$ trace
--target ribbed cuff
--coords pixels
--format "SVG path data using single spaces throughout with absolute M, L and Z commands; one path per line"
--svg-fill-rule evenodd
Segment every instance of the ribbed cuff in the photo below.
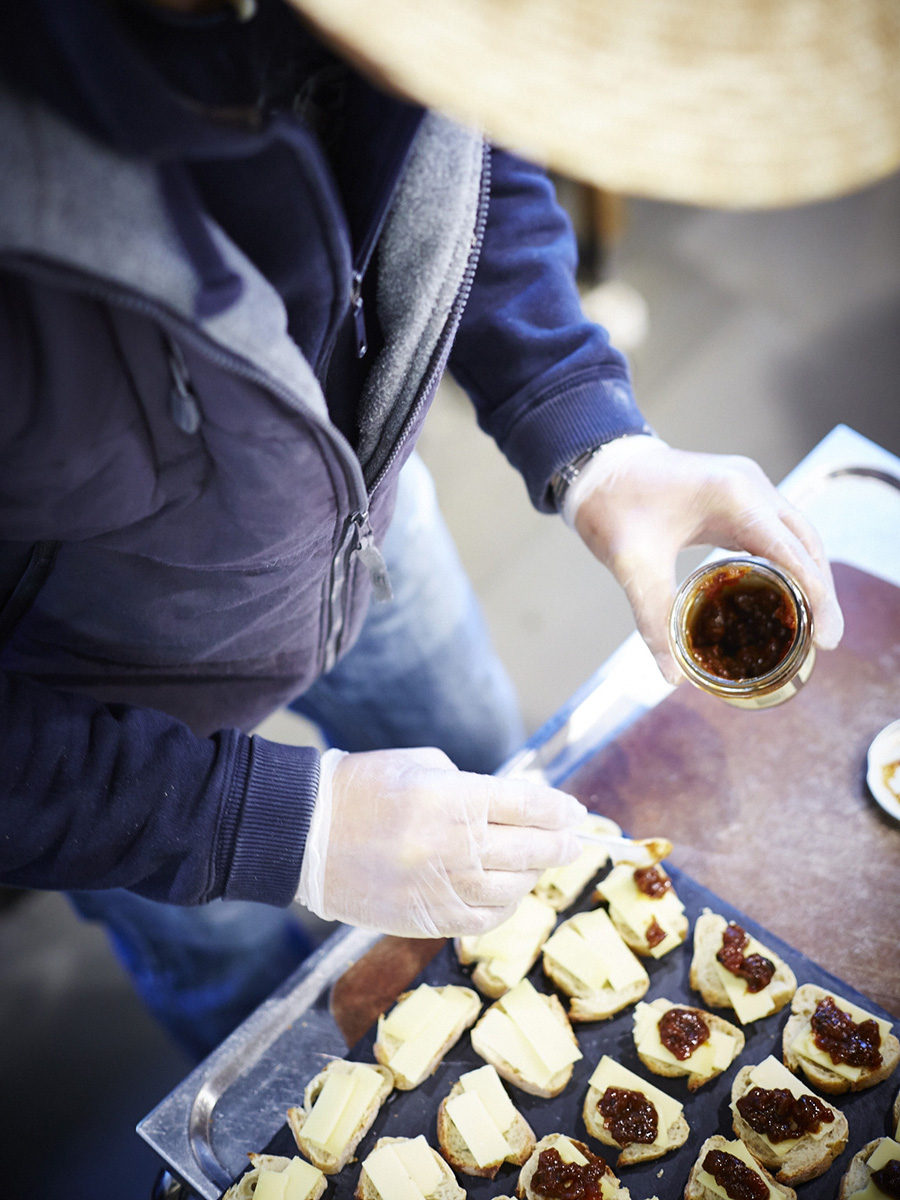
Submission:
M 300 875 L 304 851 L 317 795 L 320 755 L 314 748 L 284 745 L 255 737 L 246 739 L 235 768 L 232 790 L 220 828 L 218 861 L 225 876 L 225 884 L 220 894 L 227 899 L 253 900 L 285 908 L 293 901 Z
M 648 427 L 635 401 L 629 384 L 623 380 L 604 380 L 595 378 L 581 382 L 547 398 L 523 414 L 504 439 L 502 449 L 510 461 L 523 475 L 533 504 L 541 511 L 550 512 L 557 511 L 550 485 L 551 478 L 563 465 L 572 461 L 583 451 L 622 436 L 644 432 Z

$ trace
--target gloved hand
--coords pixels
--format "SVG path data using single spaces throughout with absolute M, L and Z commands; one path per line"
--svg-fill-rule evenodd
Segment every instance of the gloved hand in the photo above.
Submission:
M 843 633 L 843 622 L 829 564 L 815 528 L 777 490 L 757 464 L 748 458 L 676 450 L 656 437 L 641 435 L 620 439 L 603 448 L 574 481 L 565 498 L 563 515 L 599 560 L 609 568 L 628 596 L 638 628 L 668 681 L 677 684 L 683 677 L 667 646 L 667 621 L 676 586 L 676 557 L 682 548 L 705 543 L 767 558 L 790 570 L 808 597 L 813 612 L 816 643 L 826 650 L 836 647 Z
M 481 933 L 499 924 L 537 881 L 544 869 L 573 862 L 581 848 L 570 828 L 584 820 L 587 811 L 574 797 L 535 783 L 462 772 L 437 748 L 346 753 L 332 749 L 323 754 L 318 796 L 306 847 L 297 899 L 317 915 L 392 934 L 431 937 Z

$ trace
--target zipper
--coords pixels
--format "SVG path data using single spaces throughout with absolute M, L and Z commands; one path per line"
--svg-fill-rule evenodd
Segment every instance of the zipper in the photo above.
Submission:
M 419 390 L 393 447 L 368 490 L 370 497 L 374 494 L 401 452 L 409 432 L 443 372 L 445 364 L 445 349 L 454 336 L 471 291 L 483 243 L 488 213 L 491 181 L 490 148 L 486 140 L 483 144 L 482 170 L 475 226 L 468 258 L 462 280 L 432 357 L 431 365 L 420 385 Z
M 179 344 L 171 338 L 166 337 L 169 365 L 172 381 L 169 396 L 169 406 L 172 419 L 177 428 L 189 435 L 195 434 L 200 427 L 201 419 L 199 404 L 183 352 Z
M 470 295 L 484 237 L 490 194 L 490 149 L 485 141 L 483 148 L 480 188 L 472 241 L 462 280 L 434 352 L 430 368 L 424 378 L 395 444 L 368 490 L 369 501 L 373 497 L 399 455 L 409 433 L 442 372 L 447 344 L 455 334 L 461 315 Z M 337 660 L 345 622 L 343 599 L 353 556 L 358 555 L 369 572 L 375 600 L 389 600 L 392 594 L 387 566 L 376 545 L 367 509 L 352 513 L 345 524 L 342 540 L 334 561 L 330 592 L 330 610 L 329 633 L 325 649 L 325 671 L 329 670 Z

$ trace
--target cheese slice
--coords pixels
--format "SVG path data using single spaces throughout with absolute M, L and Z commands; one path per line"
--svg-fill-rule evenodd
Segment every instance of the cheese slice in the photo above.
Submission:
M 416 1185 L 395 1151 L 395 1145 L 389 1145 L 373 1150 L 363 1163 L 363 1168 L 382 1200 L 423 1200 L 424 1194 Z
M 544 954 L 591 990 L 598 992 L 605 988 L 620 990 L 649 981 L 644 967 L 621 938 L 604 908 L 573 916 L 562 924 L 544 946 Z
M 602 1095 L 610 1087 L 632 1090 L 642 1093 L 656 1108 L 658 1119 L 656 1137 L 652 1145 L 663 1146 L 668 1144 L 668 1131 L 681 1115 L 683 1110 L 681 1103 L 632 1072 L 605 1054 L 600 1060 L 590 1078 L 589 1086 L 596 1088 Z
M 811 1029 L 807 1029 L 792 1045 L 792 1050 L 803 1057 L 823 1066 L 844 1078 L 854 1081 L 867 1072 L 865 1068 L 843 1063 L 835 1063 L 827 1052 L 817 1046 Z M 839 1010 L 848 1014 L 853 1021 L 858 1024 L 868 1020 L 875 1020 L 882 1043 L 890 1032 L 890 1023 L 840 998 L 833 996 L 834 1001 Z
M 588 1164 L 588 1160 L 572 1142 L 567 1138 L 562 1136 L 557 1139 L 554 1147 L 559 1154 L 563 1162 L 573 1163 L 580 1166 L 584 1166 Z
M 437 1192 L 441 1184 L 443 1176 L 434 1152 L 422 1134 L 407 1141 L 396 1143 L 394 1150 L 416 1187 L 427 1197 Z M 391 1196 L 385 1200 L 394 1200 Z
M 411 1040 L 432 1021 L 436 1018 L 443 1008 L 442 996 L 437 990 L 426 984 L 422 984 L 396 1005 L 388 1016 L 381 1021 L 379 1033 L 401 1041 Z
M 895 1140 L 885 1137 L 875 1148 L 870 1156 L 866 1165 L 870 1173 L 879 1170 L 892 1160 L 900 1160 L 900 1144 Z M 870 1180 L 869 1180 L 864 1188 L 853 1193 L 847 1200 L 885 1200 L 885 1193 Z
M 353 1090 L 340 1116 L 328 1137 L 325 1148 L 328 1152 L 337 1155 L 348 1143 L 374 1102 L 384 1082 L 382 1076 L 372 1068 L 364 1064 L 356 1064 L 351 1077 L 353 1081 Z
M 446 1112 L 480 1168 L 490 1167 L 503 1162 L 510 1150 L 501 1130 L 492 1118 L 477 1091 L 463 1091 L 446 1102 Z
M 484 1067 L 462 1074 L 459 1081 L 465 1092 L 474 1091 L 479 1095 L 485 1107 L 501 1132 L 506 1133 L 516 1120 L 517 1112 L 506 1091 L 493 1065 L 487 1063 Z
M 284 1200 L 308 1200 L 323 1178 L 323 1172 L 296 1155 L 282 1174 L 286 1181 L 284 1193 Z
M 772 982 L 756 993 L 748 992 L 747 981 L 728 970 L 715 958 L 713 964 L 717 975 L 740 1021 L 744 1024 L 760 1019 L 775 1010 L 776 1004 L 772 997 Z M 744 957 L 758 954 L 772 961 L 771 952 L 754 938 L 748 935 L 748 943 L 743 950 Z
M 529 980 L 524 979 L 499 1001 L 500 1006 L 520 1029 L 546 1067 L 552 1077 L 583 1057 L 572 1035 L 567 1022 L 563 1025 L 553 1013 L 544 998 L 538 993 Z
M 428 1070 L 430 1064 L 448 1045 L 464 1011 L 468 1008 L 469 998 L 459 989 L 448 988 L 444 993 L 437 993 L 438 1007 L 434 1008 L 431 999 L 427 1003 L 431 1015 L 427 1024 L 417 1027 L 417 1032 L 400 1043 L 389 1056 L 388 1065 L 395 1074 L 410 1079 L 415 1079 Z M 418 993 L 413 993 L 410 1000 Z
M 354 1091 L 354 1079 L 352 1074 L 329 1072 L 326 1076 L 324 1084 L 303 1126 L 302 1138 L 323 1148 L 328 1148 L 329 1140 L 345 1109 Z
M 662 1015 L 661 1010 L 646 1002 L 638 1002 L 633 1015 L 635 1044 L 640 1053 L 678 1069 L 685 1074 L 697 1074 L 705 1076 L 727 1069 L 734 1057 L 735 1041 L 724 1031 L 711 1027 L 709 1039 L 697 1046 L 687 1058 L 679 1059 L 660 1040 L 659 1026 Z
M 259 1175 L 253 1195 L 261 1200 L 285 1200 L 285 1194 L 287 1183 L 284 1172 L 277 1172 L 269 1170 L 263 1170 Z
M 473 1033 L 472 1043 L 477 1052 L 482 1045 L 496 1054 L 520 1075 L 541 1088 L 548 1087 L 553 1074 L 538 1055 L 535 1049 L 517 1024 L 504 1012 L 492 1006 L 484 1015 Z
M 671 887 L 658 898 L 649 897 L 639 889 L 634 878 L 634 868 L 626 864 L 618 864 L 606 877 L 600 886 L 604 896 L 619 919 L 627 925 L 641 939 L 645 938 L 647 928 L 654 920 L 665 933 L 666 937 L 650 949 L 651 957 L 658 958 L 682 943 L 683 937 L 677 932 L 679 924 L 683 925 L 684 906 Z
M 778 1195 L 762 1174 L 758 1164 L 743 1143 L 739 1140 L 730 1141 L 718 1148 L 738 1158 L 748 1167 L 754 1171 L 766 1185 L 768 1190 L 768 1197 L 777 1197 Z M 708 1189 L 711 1193 L 726 1200 L 730 1200 L 727 1192 L 715 1180 L 709 1173 L 701 1168 L 698 1173 L 697 1182 Z

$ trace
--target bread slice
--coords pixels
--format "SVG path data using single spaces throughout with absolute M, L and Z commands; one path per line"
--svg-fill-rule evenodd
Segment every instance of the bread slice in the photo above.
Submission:
M 785 1065 L 796 1073 L 802 1072 L 816 1088 L 828 1094 L 840 1094 L 850 1091 L 859 1091 L 878 1084 L 889 1077 L 900 1062 L 900 1042 L 890 1031 L 888 1023 L 878 1018 L 881 1036 L 879 1047 L 882 1059 L 880 1067 L 861 1069 L 858 1078 L 852 1079 L 803 1053 L 803 1043 L 811 1031 L 810 1021 L 820 1002 L 830 995 L 838 1008 L 846 1012 L 854 1007 L 834 993 L 811 984 L 804 984 L 793 998 L 790 1017 L 783 1032 L 783 1056 Z
M 457 1080 L 439 1106 L 437 1121 L 437 1136 L 440 1149 L 445 1158 L 455 1170 L 464 1174 L 485 1178 L 494 1178 L 503 1162 L 521 1166 L 531 1153 L 537 1140 L 529 1124 L 518 1110 L 513 1109 L 514 1118 L 511 1124 L 500 1130 L 508 1146 L 508 1154 L 489 1165 L 479 1166 L 471 1150 L 447 1112 L 448 1101 L 464 1093 L 463 1083 Z
M 457 985 L 449 985 L 433 988 L 423 983 L 415 990 L 401 994 L 391 1012 L 379 1017 L 377 1037 L 373 1049 L 376 1060 L 391 1070 L 395 1087 L 399 1090 L 411 1090 L 420 1084 L 434 1072 L 446 1053 L 458 1040 L 462 1033 L 474 1023 L 481 1009 L 481 1002 L 475 990 Z M 434 1042 L 435 1021 L 432 1017 L 417 1037 L 422 1037 L 430 1052 L 416 1064 L 415 1070 L 406 1070 L 402 1058 L 398 1061 L 398 1053 L 406 1043 L 403 1038 L 397 1035 L 395 1018 L 399 1007 L 423 990 L 447 1001 L 448 1015 L 444 1024 L 437 1026 L 440 1037 L 438 1043 Z
M 285 1172 L 294 1160 L 287 1157 L 267 1154 L 249 1153 L 252 1167 L 224 1193 L 222 1200 L 253 1200 L 260 1176 L 265 1172 Z M 319 1178 L 308 1195 L 308 1200 L 320 1200 L 328 1183 L 323 1173 L 318 1171 Z M 313 1170 L 307 1162 L 304 1167 Z
M 624 943 L 604 909 L 599 909 L 577 914 L 561 923 L 544 947 L 542 963 L 544 972 L 560 991 L 570 997 L 570 1019 L 577 1022 L 606 1019 L 639 1000 L 649 988 L 650 978 L 641 962 Z M 595 977 L 588 964 L 600 968 L 616 962 L 618 969 L 615 986 L 602 970 Z M 562 946 L 567 945 L 568 953 L 562 954 Z
M 532 1179 L 538 1168 L 540 1157 L 543 1152 L 550 1149 L 559 1149 L 561 1143 L 568 1143 L 589 1163 L 602 1163 L 604 1168 L 600 1175 L 603 1200 L 630 1200 L 630 1194 L 627 1189 L 621 1186 L 618 1179 L 603 1159 L 596 1155 L 582 1142 L 559 1133 L 553 1133 L 544 1137 L 537 1143 L 519 1175 L 516 1191 L 517 1200 L 543 1200 L 543 1194 L 535 1191 L 532 1185 Z
M 488 1008 L 471 1031 L 471 1041 L 473 1048 L 485 1061 L 492 1065 L 503 1079 L 530 1094 L 548 1098 L 558 1095 L 571 1080 L 574 1064 L 582 1055 L 564 1009 L 558 997 L 537 992 L 538 996 L 562 1031 L 565 1039 L 571 1043 L 572 1061 L 549 1076 L 538 1077 L 530 1073 L 528 1067 L 510 1062 L 499 1048 L 492 1043 L 490 1031 L 491 1013 L 498 1010 L 505 1013 L 502 1007 L 505 996 Z M 531 986 L 526 979 L 523 984 Z
M 288 1124 L 299 1150 L 317 1167 L 327 1175 L 338 1173 L 349 1161 L 359 1143 L 371 1127 L 382 1104 L 393 1089 L 393 1076 L 389 1068 L 379 1064 L 362 1064 L 381 1077 L 381 1083 L 342 1146 L 335 1153 L 306 1137 L 303 1131 L 315 1103 L 329 1079 L 337 1075 L 350 1076 L 359 1065 L 343 1059 L 335 1059 L 328 1063 L 325 1069 L 314 1077 L 306 1087 L 302 1106 L 291 1107 L 287 1113 Z
M 743 1165 L 764 1179 L 770 1186 L 770 1200 L 796 1200 L 797 1194 L 792 1188 L 779 1182 L 762 1166 L 753 1157 L 740 1140 L 730 1141 L 719 1135 L 713 1135 L 703 1143 L 691 1171 L 684 1193 L 684 1200 L 721 1200 L 720 1194 L 709 1187 L 704 1178 L 707 1174 L 703 1166 L 705 1160 L 710 1151 L 716 1150 L 740 1158 Z
M 435 1177 L 438 1181 L 435 1186 L 426 1192 L 421 1193 L 425 1200 L 465 1200 L 466 1192 L 458 1184 L 450 1168 L 433 1147 L 427 1146 L 436 1165 Z M 395 1200 L 391 1195 L 382 1195 L 377 1188 L 368 1174 L 366 1166 L 374 1153 L 388 1146 L 394 1146 L 412 1142 L 418 1139 L 390 1137 L 382 1137 L 376 1143 L 372 1150 L 363 1161 L 357 1186 L 354 1193 L 356 1200 Z
M 534 895 L 546 902 L 558 913 L 573 904 L 595 876 L 606 864 L 609 858 L 608 852 L 603 846 L 587 843 L 576 861 L 564 867 L 551 868 L 544 872 L 533 890 Z M 615 822 L 608 818 L 592 814 L 574 830 L 597 836 L 622 836 L 622 830 Z
M 900 1141 L 900 1092 L 899 1090 L 895 1098 L 892 1111 L 893 1120 L 893 1124 L 895 1132 L 895 1139 Z
M 483 935 L 458 937 L 454 941 L 454 947 L 461 965 L 477 964 L 472 972 L 472 981 L 481 993 L 495 1000 L 523 979 L 536 961 L 543 945 L 556 923 L 556 911 L 550 904 L 533 894 L 527 894 L 510 917 L 499 926 Z
M 714 1007 L 735 1007 L 735 999 L 728 991 L 718 971 L 716 956 L 722 946 L 724 933 L 730 923 L 722 916 L 705 908 L 695 922 L 693 955 L 689 975 L 690 987 L 700 993 L 705 1003 Z M 732 976 L 746 1001 L 759 997 L 759 1004 L 768 1003 L 768 1011 L 760 1012 L 758 1017 L 736 1014 L 743 1025 L 780 1010 L 791 1001 L 797 986 L 796 977 L 788 964 L 772 951 L 754 940 L 748 949 L 760 953 L 774 964 L 775 972 L 767 986 L 758 993 L 749 993 L 738 976 Z
M 736 1103 L 756 1086 L 769 1087 L 753 1078 L 756 1068 L 751 1065 L 741 1069 L 733 1080 L 731 1099 L 734 1131 L 753 1155 L 756 1160 L 769 1169 L 781 1183 L 795 1185 L 817 1177 L 826 1171 L 835 1158 L 845 1149 L 849 1134 L 848 1122 L 844 1114 L 820 1098 L 815 1097 L 830 1113 L 832 1120 L 822 1125 L 817 1134 L 806 1134 L 798 1138 L 774 1143 L 751 1127 L 740 1113 Z M 778 1076 L 788 1072 L 776 1059 L 768 1059 L 775 1087 L 786 1087 L 796 1096 L 815 1095 L 796 1081 L 782 1081 Z
M 594 900 L 608 903 L 610 918 L 623 940 L 639 956 L 657 958 L 675 949 L 686 940 L 689 930 L 689 921 L 671 882 L 671 878 L 661 863 L 655 863 L 652 869 L 659 881 L 669 885 L 659 898 L 645 894 L 636 883 L 640 872 L 628 864 L 617 864 L 600 883 L 594 894 Z M 662 940 L 650 942 L 648 934 L 655 927 Z
M 657 998 L 648 1004 L 637 1006 L 634 1016 L 634 1035 L 636 1051 L 641 1062 L 653 1073 L 667 1077 L 687 1077 L 687 1088 L 694 1092 L 727 1069 L 744 1048 L 745 1036 L 738 1027 L 718 1016 L 699 1008 L 677 1004 L 665 998 Z M 646 1035 L 643 1039 L 639 1035 L 639 1026 L 652 1026 L 654 1039 L 658 1037 L 659 1020 L 672 1009 L 683 1009 L 701 1019 L 710 1031 L 710 1041 L 701 1044 L 693 1054 L 681 1061 L 661 1045 L 657 1048 Z M 717 1062 L 710 1061 L 708 1051 L 700 1059 L 699 1054 L 702 1046 L 709 1045 L 711 1040 L 716 1045 Z M 650 1010 L 645 1019 L 643 1010 Z M 698 1070 L 698 1062 L 704 1065 Z
M 620 1151 L 616 1164 L 618 1168 L 659 1158 L 683 1145 L 690 1133 L 681 1103 L 642 1079 L 605 1054 L 591 1078 L 583 1107 L 583 1120 L 588 1133 L 599 1141 Z M 609 1088 L 618 1088 L 640 1093 L 655 1109 L 657 1122 L 657 1138 L 651 1143 L 636 1141 L 620 1142 L 609 1127 L 599 1107 Z
M 841 1180 L 837 1200 L 851 1200 L 858 1193 L 865 1191 L 871 1177 L 872 1171 L 871 1163 L 874 1155 L 876 1164 L 882 1156 L 887 1158 L 896 1157 L 897 1152 L 894 1148 L 898 1144 L 892 1139 L 883 1137 L 871 1140 L 855 1154 Z

